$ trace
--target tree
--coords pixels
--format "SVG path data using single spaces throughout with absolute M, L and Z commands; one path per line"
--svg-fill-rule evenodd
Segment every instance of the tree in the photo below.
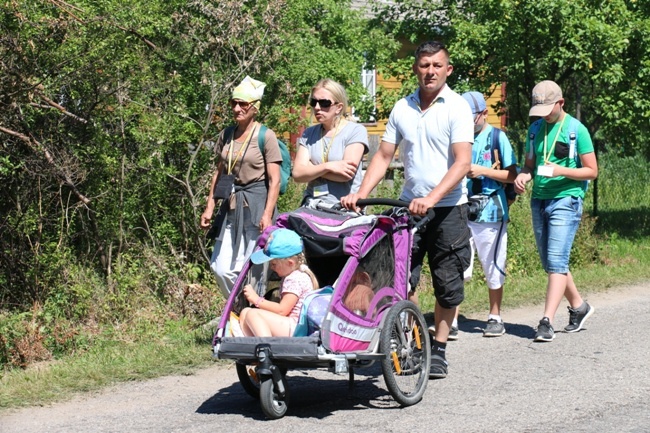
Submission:
M 279 132 L 293 131 L 306 121 L 298 116 L 311 88 L 319 78 L 331 77 L 347 85 L 354 103 L 363 95 L 359 77 L 363 62 L 388 59 L 396 45 L 388 37 L 370 27 L 360 13 L 350 10 L 350 2 L 291 0 L 236 1 L 232 0 L 133 0 L 128 7 L 116 0 L 66 2 L 62 0 L 15 0 L 0 4 L 0 137 L 0 179 L 5 187 L 0 192 L 0 303 L 19 307 L 46 300 L 50 291 L 70 284 L 66 270 L 72 262 L 100 272 L 111 291 L 119 291 L 123 282 L 116 270 L 156 262 L 145 251 L 151 249 L 182 270 L 207 259 L 208 253 L 203 234 L 197 226 L 215 161 L 209 145 L 230 119 L 228 100 L 234 86 L 248 74 L 267 83 L 261 119 Z M 160 265 L 160 274 L 171 271 Z
M 406 0 L 389 7 L 386 13 L 395 18 L 390 30 L 412 41 L 433 38 L 443 38 L 450 50 L 455 70 L 449 82 L 457 90 L 462 91 L 470 88 L 487 92 L 496 84 L 506 82 L 507 98 L 500 111 L 508 116 L 509 129 L 523 142 L 529 119 L 530 93 L 536 82 L 546 79 L 554 80 L 562 87 L 567 101 L 566 109 L 583 121 L 600 149 L 624 154 L 642 152 L 650 158 L 650 146 L 641 138 L 649 134 L 650 94 L 650 8 L 647 3 L 634 0 L 578 0 L 543 0 L 532 2 L 517 0 L 488 0 L 424 2 Z

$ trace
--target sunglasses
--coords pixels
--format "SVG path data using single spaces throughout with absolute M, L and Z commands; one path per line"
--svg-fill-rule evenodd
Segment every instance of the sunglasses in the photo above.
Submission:
M 322 108 L 329 108 L 334 102 L 328 99 L 317 99 L 311 98 L 309 103 L 312 108 L 315 108 L 317 104 Z
M 247 111 L 251 106 L 253 104 L 258 101 L 247 102 L 247 101 L 234 100 L 230 100 L 230 106 L 233 110 L 236 106 L 239 106 L 242 110 Z

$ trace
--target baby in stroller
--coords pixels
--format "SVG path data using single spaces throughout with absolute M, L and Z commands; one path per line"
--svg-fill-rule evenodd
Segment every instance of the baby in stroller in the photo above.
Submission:
M 311 291 L 318 288 L 318 282 L 314 274 L 305 263 L 302 241 L 296 232 L 288 229 L 278 229 L 271 234 L 264 249 L 260 249 L 250 256 L 250 261 L 257 265 L 269 262 L 271 269 L 282 279 L 280 294 L 281 298 L 279 302 L 274 302 L 259 295 L 255 289 L 249 284 L 243 287 L 243 293 L 247 301 L 257 308 L 246 307 L 242 311 L 240 317 L 241 328 L 245 336 L 266 337 L 289 337 L 294 333 L 305 296 Z

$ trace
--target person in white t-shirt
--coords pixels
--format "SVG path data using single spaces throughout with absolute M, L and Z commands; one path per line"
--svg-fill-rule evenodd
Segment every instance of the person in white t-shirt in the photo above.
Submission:
M 445 81 L 453 70 L 447 49 L 440 41 L 422 43 L 416 50 L 413 71 L 418 80 L 419 88 L 413 93 L 398 101 L 391 112 L 382 141 L 367 170 L 358 192 L 341 198 L 341 203 L 348 209 L 357 209 L 357 200 L 367 197 L 373 189 L 383 178 L 398 149 L 404 164 L 404 184 L 400 199 L 410 202 L 409 212 L 422 217 L 431 207 L 435 208 L 435 217 L 415 237 L 411 260 L 410 299 L 416 302 L 415 289 L 419 281 L 423 260 L 427 253 L 436 298 L 435 315 L 435 335 L 432 346 L 430 378 L 443 378 L 447 376 L 446 346 L 449 332 L 456 310 L 464 298 L 463 270 L 469 268 L 471 253 L 469 240 L 467 194 L 463 180 L 470 169 L 474 131 L 471 109 L 461 96 L 449 88 Z

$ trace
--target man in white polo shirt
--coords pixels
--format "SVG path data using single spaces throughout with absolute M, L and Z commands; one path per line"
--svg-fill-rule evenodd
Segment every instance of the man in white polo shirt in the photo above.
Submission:
M 411 299 L 416 300 L 414 291 L 419 281 L 424 256 L 427 252 L 436 299 L 435 314 L 435 336 L 432 346 L 430 378 L 443 378 L 447 376 L 446 344 L 455 311 L 464 298 L 463 270 L 469 266 L 471 253 L 469 240 L 467 194 L 463 180 L 470 168 L 474 135 L 474 124 L 471 109 L 462 97 L 447 86 L 446 79 L 453 71 L 448 52 L 443 43 L 432 41 L 421 44 L 417 49 L 413 67 L 419 86 L 415 92 L 398 101 L 391 112 L 382 141 L 368 168 L 358 192 L 341 198 L 341 202 L 346 208 L 355 209 L 357 200 L 367 197 L 384 176 L 399 146 L 404 166 L 405 181 L 400 199 L 410 202 L 409 211 L 413 214 L 423 216 L 430 207 L 435 207 L 435 217 L 414 239 L 411 264 Z

